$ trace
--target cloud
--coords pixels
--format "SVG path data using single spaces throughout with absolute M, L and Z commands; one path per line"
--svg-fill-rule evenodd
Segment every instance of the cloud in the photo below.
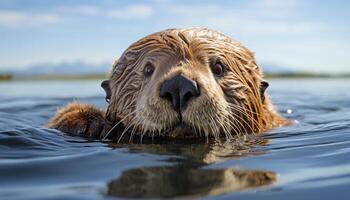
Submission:
M 59 12 L 69 13 L 76 14 L 85 15 L 94 16 L 98 15 L 101 11 L 97 6 L 87 5 L 79 5 L 77 6 L 62 6 L 57 8 L 56 10 Z
M 68 14 L 88 16 L 99 17 L 107 17 L 119 19 L 141 19 L 149 17 L 154 14 L 154 10 L 151 6 L 140 4 L 133 4 L 123 8 L 110 8 L 104 9 L 100 7 L 90 5 L 64 6 L 57 7 L 52 10 L 52 13 L 38 13 L 28 12 L 16 10 L 0 10 L 0 26 L 13 28 L 14 27 L 36 27 L 46 25 L 55 24 L 63 21 L 63 17 L 73 17 L 71 16 L 65 16 Z
M 282 0 L 284 1 L 278 0 L 256 0 L 255 5 L 262 8 L 269 9 L 292 9 L 300 6 L 301 5 L 301 1 L 299 0 Z
M 58 23 L 58 22 L 62 21 L 62 18 L 57 15 L 51 14 L 40 14 L 30 13 L 18 11 L 0 11 L 0 26 L 11 27 L 26 27 L 39 26 Z
M 275 21 L 252 19 L 238 19 L 232 16 L 227 16 L 225 19 L 212 17 L 207 20 L 214 26 L 226 31 L 244 34 L 255 34 L 253 35 L 260 34 L 299 34 L 312 33 L 316 31 L 320 31 L 325 28 L 323 24 L 314 22 L 294 21 L 296 22 L 290 21 L 291 22 L 285 21 Z
M 121 8 L 120 7 L 116 8 L 110 7 L 112 8 L 104 8 L 100 6 L 87 5 L 67 6 L 62 6 L 55 9 L 55 11 L 59 12 L 62 14 L 71 14 L 87 16 L 101 17 L 107 17 L 121 19 L 140 19 L 152 16 L 154 14 L 154 10 L 151 6 L 142 4 L 131 4 L 131 5 Z
M 203 25 L 222 30 L 225 32 L 248 34 L 291 34 L 301 34 L 310 33 L 323 30 L 325 27 L 321 22 L 309 21 L 301 18 L 298 9 L 301 4 L 296 0 L 287 0 L 286 3 L 274 0 L 264 0 L 262 1 L 253 1 L 238 8 L 221 4 L 183 5 L 185 4 L 163 4 L 161 10 L 165 10 L 168 14 L 172 15 L 172 19 L 176 19 L 176 24 L 184 24 L 189 26 L 198 25 Z
M 124 19 L 138 19 L 148 17 L 152 15 L 153 15 L 154 11 L 152 7 L 147 5 L 137 4 L 133 5 L 131 5 L 123 9 L 114 9 L 107 12 L 107 15 L 110 17 Z

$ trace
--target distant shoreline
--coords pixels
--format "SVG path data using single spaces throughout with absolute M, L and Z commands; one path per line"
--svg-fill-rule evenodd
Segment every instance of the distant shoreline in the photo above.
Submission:
M 8 81 L 13 80 L 13 77 L 11 75 L 7 74 L 0 74 L 0 81 Z
M 46 80 L 44 81 L 57 80 L 99 80 L 106 79 L 107 75 L 108 74 L 89 74 L 83 75 L 85 74 L 79 75 L 73 75 L 69 74 L 71 75 L 51 75 L 33 76 L 17 76 L 13 77 L 10 79 L 1 79 L 2 76 L 0 74 L 0 80 L 5 81 L 41 81 Z
M 293 73 L 293 72 L 291 73 L 264 73 L 265 78 L 350 78 L 350 74 L 319 74 L 313 73 L 297 72 Z
M 39 81 L 62 80 L 101 80 L 106 79 L 107 75 L 108 74 L 95 74 L 67 75 L 61 74 L 63 75 L 53 75 L 31 76 L 13 76 L 6 74 L 0 74 L 0 81 Z M 323 74 L 303 73 L 264 73 L 264 77 L 268 79 L 307 79 L 322 78 L 326 79 L 339 78 L 350 78 L 350 74 Z

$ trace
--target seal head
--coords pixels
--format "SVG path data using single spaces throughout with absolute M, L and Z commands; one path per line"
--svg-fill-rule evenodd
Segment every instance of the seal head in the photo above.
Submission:
M 216 31 L 204 28 L 191 28 L 187 29 L 170 29 L 155 33 L 145 37 L 130 46 L 115 63 L 108 79 L 102 85 L 106 92 L 106 99 L 109 103 L 105 118 L 115 124 L 120 124 L 124 126 L 125 130 L 133 134 L 145 136 L 194 137 L 204 136 L 217 138 L 224 137 L 228 138 L 234 135 L 265 131 L 270 128 L 286 124 L 287 121 L 278 115 L 265 92 L 268 84 L 263 78 L 262 71 L 256 63 L 253 53 L 240 43 L 223 34 Z

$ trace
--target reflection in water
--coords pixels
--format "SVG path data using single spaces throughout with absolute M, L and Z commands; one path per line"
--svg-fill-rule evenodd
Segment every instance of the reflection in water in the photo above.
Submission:
M 190 143 L 182 141 L 175 141 L 169 145 L 169 143 L 165 144 L 129 144 L 131 143 L 122 144 L 110 143 L 109 146 L 113 148 L 127 148 L 130 153 L 147 153 L 159 155 L 176 156 L 181 156 L 184 164 L 186 163 L 187 165 L 195 163 L 201 165 L 215 163 L 242 157 L 249 155 L 257 155 L 267 153 L 262 149 L 257 149 L 257 147 L 261 147 L 268 144 L 268 139 L 263 138 L 252 134 L 252 135 L 238 137 L 234 139 L 220 142 L 205 143 Z M 178 162 L 180 161 L 176 160 Z
M 147 197 L 172 197 L 185 196 L 198 197 L 210 195 L 216 195 L 231 192 L 235 192 L 251 188 L 270 185 L 277 180 L 277 175 L 274 171 L 244 170 L 237 168 L 215 169 L 209 169 L 205 168 L 206 165 L 231 159 L 236 159 L 245 156 L 265 153 L 264 151 L 256 149 L 257 145 L 262 145 L 267 144 L 268 140 L 252 136 L 238 138 L 233 141 L 227 141 L 223 143 L 203 144 L 145 144 L 141 145 L 131 144 L 109 144 L 116 148 L 128 148 L 130 152 L 138 153 L 139 152 L 161 155 L 176 156 L 176 158 L 170 157 L 168 162 L 176 163 L 169 166 L 147 167 L 125 170 L 120 177 L 108 183 L 107 195 L 111 196 L 136 198 Z
M 188 168 L 180 165 L 180 166 L 141 168 L 128 170 L 122 173 L 121 177 L 108 183 L 108 189 L 107 194 L 111 196 L 135 198 L 142 197 L 147 198 L 154 197 L 199 196 L 216 195 L 231 192 L 235 192 L 254 187 L 270 185 L 276 181 L 276 173 L 264 171 L 248 171 L 238 170 L 230 168 L 226 169 L 214 169 Z

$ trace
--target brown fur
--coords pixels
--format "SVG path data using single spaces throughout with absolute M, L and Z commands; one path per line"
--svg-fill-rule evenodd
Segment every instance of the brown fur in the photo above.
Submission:
M 48 127 L 60 130 L 63 132 L 73 134 L 84 135 L 88 137 L 99 137 L 101 133 L 106 132 L 112 127 L 110 122 L 106 120 L 105 121 L 104 112 L 98 109 L 91 105 L 73 102 L 58 111 L 58 112 L 54 118 L 52 118 L 48 125 Z
M 121 133 L 119 139 L 123 138 L 124 134 L 134 135 L 183 137 L 188 130 L 171 127 L 179 123 L 178 113 L 173 110 L 168 102 L 159 97 L 159 90 L 162 83 L 176 75 L 181 74 L 197 82 L 201 92 L 200 96 L 190 101 L 186 109 L 181 112 L 183 122 L 191 128 L 191 135 L 211 137 L 218 139 L 224 137 L 229 138 L 235 135 L 266 131 L 271 128 L 291 123 L 279 116 L 270 102 L 268 96 L 262 94 L 260 89 L 263 78 L 262 72 L 255 61 L 254 54 L 240 43 L 218 32 L 204 28 L 191 28 L 189 29 L 170 29 L 152 34 L 138 41 L 130 46 L 115 63 L 109 76 L 110 102 L 104 118 L 103 113 L 95 108 L 87 105 L 75 104 L 70 105 L 59 112 L 57 116 L 50 122 L 49 127 L 59 129 L 64 132 L 75 133 L 93 136 L 108 136 L 112 131 L 108 132 L 106 128 L 97 128 L 96 122 L 103 124 L 112 124 L 116 126 L 123 125 L 125 131 Z M 216 77 L 211 73 L 210 64 L 218 60 L 226 66 L 225 75 L 221 77 Z M 148 63 L 152 63 L 155 67 L 155 73 L 150 77 L 144 77 L 143 68 Z M 88 126 L 91 122 L 94 126 Z M 85 130 L 86 126 L 90 130 Z

